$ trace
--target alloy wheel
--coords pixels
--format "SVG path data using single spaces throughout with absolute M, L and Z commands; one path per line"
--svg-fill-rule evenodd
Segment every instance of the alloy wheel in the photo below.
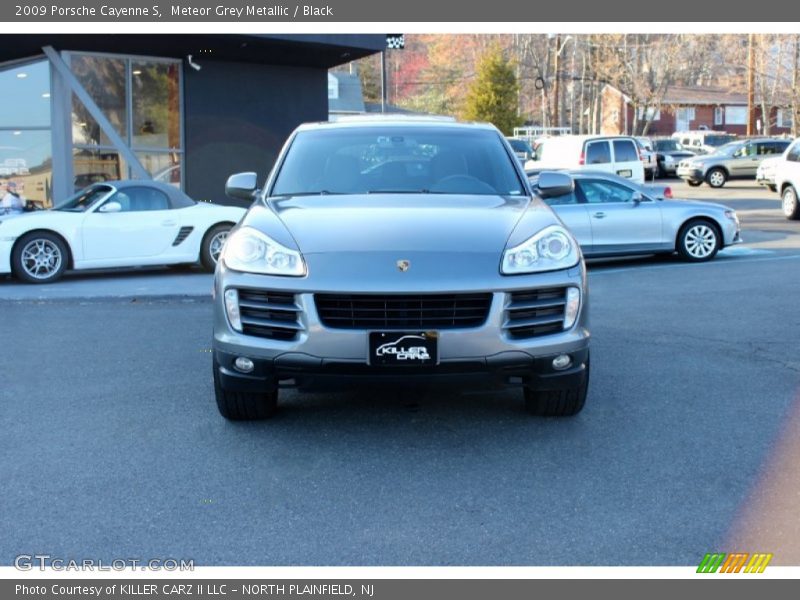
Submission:
M 63 259 L 62 253 L 58 246 L 50 240 L 44 239 L 34 239 L 27 243 L 22 250 L 21 257 L 21 265 L 27 275 L 35 279 L 42 280 L 48 279 L 58 272 L 61 266 Z
M 226 240 L 229 234 L 229 231 L 222 231 L 215 234 L 210 241 L 209 246 L 209 253 L 215 265 L 218 261 Z
M 797 196 L 795 190 L 791 187 L 787 187 L 783 194 L 782 203 L 782 209 L 785 216 L 791 218 L 794 214 L 796 209 L 797 203 Z
M 711 255 L 714 251 L 717 245 L 717 237 L 716 233 L 710 226 L 703 224 L 698 224 L 691 227 L 686 233 L 684 238 L 684 242 L 687 253 L 694 258 L 699 259 L 704 259 Z
M 709 184 L 713 187 L 721 187 L 725 182 L 725 177 L 722 172 L 717 170 L 709 174 Z

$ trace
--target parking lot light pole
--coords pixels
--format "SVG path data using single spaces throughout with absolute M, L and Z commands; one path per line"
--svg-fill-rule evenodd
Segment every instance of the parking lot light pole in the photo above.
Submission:
M 748 37 L 748 112 L 746 134 L 748 136 L 754 135 L 755 111 L 754 93 L 755 83 L 755 55 L 753 45 L 754 34 L 750 33 Z

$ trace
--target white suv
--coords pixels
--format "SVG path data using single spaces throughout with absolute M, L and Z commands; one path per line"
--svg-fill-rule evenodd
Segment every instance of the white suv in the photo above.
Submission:
M 787 219 L 795 220 L 800 219 L 800 202 L 798 198 L 798 190 L 800 190 L 800 138 L 797 138 L 785 151 L 775 170 L 775 185 L 782 198 L 782 210 Z
M 538 171 L 554 169 L 589 170 L 612 173 L 632 180 L 640 184 L 644 183 L 644 167 L 638 144 L 631 136 L 565 135 L 545 139 L 537 148 L 534 170 Z

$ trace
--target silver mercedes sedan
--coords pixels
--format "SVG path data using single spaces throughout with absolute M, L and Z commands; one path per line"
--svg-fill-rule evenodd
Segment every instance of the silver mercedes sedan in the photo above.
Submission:
M 545 200 L 555 211 L 577 240 L 586 258 L 633 255 L 678 253 L 684 260 L 698 262 L 710 260 L 724 247 L 742 242 L 739 218 L 734 210 L 724 205 L 707 202 L 673 199 L 668 187 L 647 187 L 610 173 L 585 171 L 569 171 L 575 183 L 573 190 L 561 195 L 549 195 Z M 532 176 L 530 181 L 535 190 L 538 186 L 539 176 Z
M 540 195 L 535 195 L 508 142 L 494 126 L 428 119 L 372 119 L 302 125 L 290 136 L 264 186 L 256 191 L 256 173 L 233 174 L 227 182 L 229 196 L 256 200 L 227 240 L 215 274 L 213 373 L 218 409 L 228 420 L 269 418 L 278 406 L 278 390 L 287 386 L 308 390 L 354 385 L 361 382 L 408 386 L 440 383 L 461 387 L 515 386 L 523 390 L 528 411 L 537 415 L 576 415 L 584 406 L 589 380 L 589 339 L 585 269 L 578 243 L 539 196 L 571 193 L 574 181 L 565 174 L 546 173 L 539 180 Z

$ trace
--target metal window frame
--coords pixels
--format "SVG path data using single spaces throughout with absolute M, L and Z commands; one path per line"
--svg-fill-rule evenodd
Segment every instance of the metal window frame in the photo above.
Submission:
M 73 194 L 74 169 L 72 157 L 73 148 L 103 151 L 116 151 L 125 159 L 129 177 L 132 173 L 144 180 L 153 179 L 138 159 L 137 152 L 176 154 L 180 156 L 180 187 L 185 190 L 185 120 L 183 63 L 180 59 L 144 55 L 73 51 L 58 52 L 49 46 L 43 48 L 45 58 L 50 61 L 51 86 L 51 120 L 53 156 L 53 191 L 57 190 L 67 196 Z M 133 146 L 133 112 L 132 65 L 133 61 L 177 65 L 179 138 L 180 148 Z M 116 131 L 71 71 L 71 59 L 75 55 L 124 60 L 125 64 L 125 92 L 126 116 L 125 139 Z M 72 135 L 71 119 L 73 94 L 81 101 L 112 143 L 111 145 L 75 144 Z M 55 156 L 64 157 L 64 160 L 56 160 Z

